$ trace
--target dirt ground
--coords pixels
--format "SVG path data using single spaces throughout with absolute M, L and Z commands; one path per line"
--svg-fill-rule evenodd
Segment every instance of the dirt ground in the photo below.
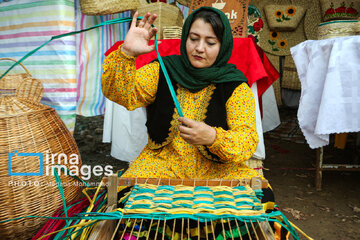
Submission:
M 315 150 L 310 149 L 304 140 L 299 128 L 290 126 L 286 131 L 286 124 L 296 121 L 296 109 L 280 109 L 282 124 L 276 129 L 265 134 L 266 159 L 264 161 L 264 174 L 273 188 L 277 204 L 288 219 L 312 238 L 318 240 L 341 240 L 360 239 L 360 172 L 323 172 L 322 191 L 315 191 Z M 103 116 L 91 117 L 78 117 L 74 135 L 80 150 L 83 164 L 93 165 L 97 164 L 114 166 L 114 170 L 127 169 L 127 163 L 110 157 L 110 144 L 101 142 L 103 122 Z M 324 162 L 349 163 L 355 158 L 355 143 L 350 139 L 345 150 L 339 150 L 332 147 L 332 141 L 324 150 Z M 91 181 L 99 181 L 101 177 L 89 179 Z M 299 239 L 307 239 L 301 235 Z

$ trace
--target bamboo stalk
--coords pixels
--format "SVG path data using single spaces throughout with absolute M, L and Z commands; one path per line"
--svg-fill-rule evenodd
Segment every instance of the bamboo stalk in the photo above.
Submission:
M 137 219 L 136 218 L 133 224 L 132 228 L 130 232 L 130 239 L 131 237 L 136 224 Z
M 170 239 L 174 239 L 174 236 L 176 224 L 176 219 L 174 219 L 173 228 L 172 234 L 172 238 Z
M 231 236 L 232 240 L 234 240 L 234 239 L 231 226 L 229 218 L 227 219 L 228 221 L 228 223 Z
M 154 239 L 158 238 L 157 237 L 159 227 L 160 223 L 160 219 L 159 217 L 158 222 L 156 230 Z
M 140 225 L 139 230 L 137 236 L 137 238 L 139 238 L 141 229 L 143 224 L 144 219 L 142 219 Z
M 165 235 L 166 221 L 166 219 L 165 217 L 164 222 L 163 229 L 162 240 L 166 239 L 165 238 L 164 239 Z
M 249 240 L 252 240 L 250 231 L 249 231 L 246 221 L 244 221 L 245 226 L 249 237 Z
M 128 218 L 126 224 L 125 222 L 125 226 L 122 236 L 121 235 L 120 240 L 122 240 L 126 231 L 127 227 L 127 222 L 128 224 L 129 220 Z
M 215 234 L 214 228 L 212 220 L 210 220 L 212 229 L 213 237 L 214 240 L 216 239 Z
M 146 240 L 150 239 L 149 238 L 149 236 L 150 234 L 153 221 L 153 219 L 152 217 L 149 227 L 149 229 Z
M 256 239 L 259 239 L 258 234 L 257 236 L 256 230 L 254 226 L 252 221 L 250 219 L 250 222 L 256 237 Z
M 237 219 L 235 219 L 235 222 L 237 226 L 239 232 L 240 240 L 244 240 L 242 238 L 241 230 L 238 223 Z

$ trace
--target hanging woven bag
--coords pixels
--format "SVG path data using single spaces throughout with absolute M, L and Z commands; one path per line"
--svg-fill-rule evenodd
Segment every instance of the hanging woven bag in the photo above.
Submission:
M 144 16 L 147 12 L 151 12 L 153 14 L 157 14 L 157 18 L 153 24 L 158 30 L 158 39 L 164 39 L 164 37 L 163 32 L 165 27 L 182 27 L 183 25 L 184 17 L 180 9 L 180 8 L 173 4 L 164 3 L 157 0 L 157 2 L 145 3 L 143 1 L 137 9 L 139 16 Z
M 32 77 L 28 70 L 20 63 L 25 70 L 27 74 L 20 74 L 6 75 L 0 79 L 0 204 L 0 239 L 27 239 L 32 237 L 48 219 L 42 218 L 21 218 L 28 216 L 50 216 L 63 204 L 53 173 L 54 164 L 59 164 L 69 169 L 80 169 L 81 163 L 80 155 L 75 141 L 71 134 L 54 109 L 40 103 L 43 93 L 43 87 L 41 81 Z M 74 200 L 79 194 L 81 190 L 81 184 L 72 177 L 60 171 L 60 178 L 63 184 L 64 197 L 68 201 Z M 9 60 L 16 61 L 7 57 L 0 60 Z M 5 221 L 15 218 L 21 219 L 10 221 Z
M 113 14 L 136 9 L 139 5 L 139 0 L 80 0 L 80 4 L 82 13 L 86 15 L 102 15 Z

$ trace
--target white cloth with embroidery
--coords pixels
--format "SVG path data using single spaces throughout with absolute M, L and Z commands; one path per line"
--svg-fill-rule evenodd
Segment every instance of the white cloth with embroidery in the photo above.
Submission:
M 318 148 L 329 144 L 329 134 L 347 132 L 360 132 L 360 36 L 351 36 L 320 40 L 309 40 L 301 43 L 291 48 L 291 53 L 296 65 L 301 83 L 301 95 L 298 113 L 299 124 L 304 135 L 308 143 L 311 148 Z

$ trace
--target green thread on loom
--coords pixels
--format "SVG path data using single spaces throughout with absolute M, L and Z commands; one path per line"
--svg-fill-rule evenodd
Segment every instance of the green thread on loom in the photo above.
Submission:
M 54 177 L 57 183 L 58 188 L 62 199 L 63 206 L 65 217 L 68 218 L 68 214 L 67 213 L 68 209 L 66 205 L 66 203 L 64 193 L 62 185 L 62 183 L 58 174 L 56 170 L 56 168 L 54 168 Z M 69 227 L 70 225 L 70 221 L 66 220 L 66 224 L 65 227 Z

